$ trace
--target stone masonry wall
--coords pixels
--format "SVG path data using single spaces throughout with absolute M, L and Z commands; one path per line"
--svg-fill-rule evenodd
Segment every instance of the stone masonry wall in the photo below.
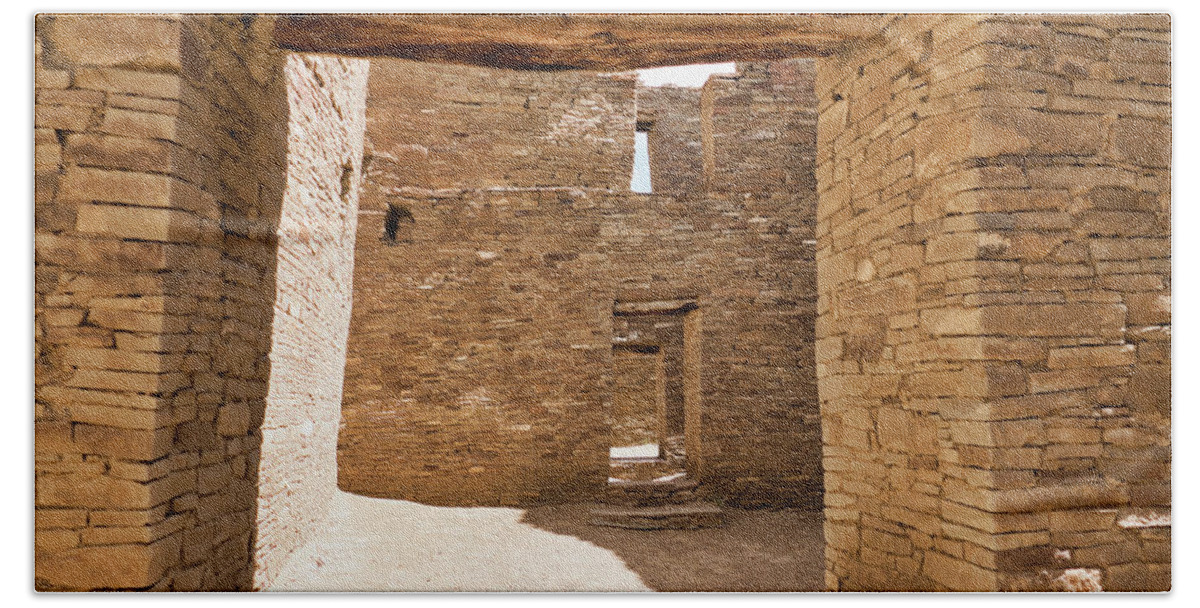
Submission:
M 1020 457 L 991 463 L 996 486 L 1012 496 L 1052 494 L 1054 498 L 1018 505 L 1027 522 L 1009 550 L 1018 557 L 998 563 L 1001 589 L 1044 588 L 1047 576 L 1055 587 L 1074 574 L 1089 573 L 1105 590 L 1166 590 L 1170 588 L 1170 359 L 1171 305 L 1170 301 L 1171 27 L 1167 15 L 994 17 L 985 18 L 987 70 L 967 78 L 980 88 L 983 127 L 993 134 L 974 162 L 988 166 L 991 176 L 972 197 L 953 201 L 953 210 L 977 218 L 977 227 L 956 232 L 954 251 L 986 259 L 1001 267 L 979 298 L 984 331 L 1016 334 L 1029 354 L 1007 363 L 1018 393 L 993 405 L 992 418 L 1007 426 L 1026 426 L 1026 440 Z
M 634 125 L 634 78 L 629 75 L 606 76 L 585 72 L 539 72 L 496 69 L 380 58 L 372 60 L 368 125 L 377 175 L 381 187 L 460 188 L 559 186 L 628 188 L 632 168 Z
M 960 15 L 893 18 L 878 42 L 823 61 L 818 70 L 819 311 L 817 356 L 825 447 L 827 583 L 834 589 L 971 589 L 1062 588 L 1081 573 L 1109 586 L 1123 575 L 1107 565 L 1135 562 L 1127 571 L 1158 575 L 1154 532 L 1138 538 L 1112 524 L 1142 483 L 1155 489 L 1166 459 L 1162 420 L 1129 402 L 1128 377 L 1158 371 L 1163 351 L 1151 345 L 1143 362 L 1134 357 L 1142 344 L 1166 337 L 1162 313 L 1143 318 L 1149 331 L 1130 332 L 1138 297 L 1160 312 L 1158 297 L 1169 283 L 1164 159 L 1154 154 L 1170 146 L 1156 137 L 1152 154 L 1121 139 L 1121 125 L 1162 125 L 1169 119 L 1169 91 L 1127 80 L 1143 66 L 1128 66 L 1127 57 L 1162 58 L 1163 21 L 1134 16 L 1093 23 L 1089 17 L 1009 19 Z M 1159 506 L 1166 497 L 1146 491 L 1148 503 Z M 1150 64 L 1147 78 L 1166 73 Z
M 280 221 L 276 291 L 271 352 L 271 374 L 262 429 L 257 526 L 255 587 L 266 587 L 294 550 L 323 525 L 336 488 L 336 451 L 351 304 L 355 234 L 363 152 L 368 61 L 290 53 L 285 67 L 289 107 L 287 181 Z
M 811 336 L 812 248 L 796 235 L 805 229 L 798 218 L 790 225 L 775 217 L 803 217 L 804 204 L 785 199 L 753 202 L 707 199 L 692 201 L 598 191 L 446 192 L 429 199 L 391 199 L 409 208 L 416 222 L 401 229 L 404 241 L 391 245 L 381 241 L 385 212 L 363 204 L 358 232 L 355 289 L 339 451 L 339 482 L 344 490 L 446 504 L 513 504 L 589 496 L 600 489 L 608 462 L 613 302 L 696 298 L 705 314 L 701 339 L 702 423 L 701 480 L 720 496 L 733 503 L 813 505 L 820 497 L 819 427 L 812 379 L 805 381 L 805 360 L 812 356 Z
M 631 153 L 607 158 L 593 169 L 611 177 L 610 190 L 576 188 L 579 172 L 551 173 L 536 179 L 559 185 L 523 190 L 510 183 L 487 190 L 418 190 L 395 176 L 420 173 L 380 160 L 380 152 L 401 147 L 379 143 L 378 131 L 416 130 L 424 140 L 440 140 L 450 119 L 440 116 L 433 125 L 384 122 L 382 109 L 407 105 L 403 96 L 376 101 L 378 95 L 396 95 L 373 71 L 368 109 L 368 137 L 377 143 L 364 197 L 356 258 L 355 298 L 346 378 L 345 425 L 339 445 L 339 482 L 344 489 L 449 504 L 504 504 L 589 496 L 606 475 L 611 356 L 555 351 L 552 345 L 592 343 L 570 334 L 612 337 L 612 302 L 697 298 L 705 312 L 701 333 L 702 453 L 695 454 L 704 484 L 732 503 L 817 505 L 820 499 L 819 427 L 811 334 L 815 316 L 814 192 L 802 189 L 773 194 L 761 183 L 756 195 L 680 198 L 626 194 Z M 574 394 L 595 395 L 595 413 L 536 403 L 542 373 L 555 378 L 549 395 L 557 395 L 564 379 L 573 379 Z M 473 95 L 507 97 L 509 72 L 498 71 L 494 78 L 479 78 Z M 395 245 L 382 241 L 388 204 L 403 206 L 413 218 L 399 223 Z M 602 139 L 632 139 L 633 113 L 601 123 L 617 131 Z M 547 463 L 526 464 L 542 453 L 572 453 L 555 470 Z M 496 183 L 469 170 L 451 177 L 477 180 L 476 188 Z M 431 107 L 423 107 L 435 115 L 460 111 L 460 102 Z M 523 364 L 495 344 L 500 329 Z M 526 155 L 537 155 L 545 140 L 525 138 Z M 631 112 L 632 89 L 620 89 L 626 100 L 610 104 Z M 568 93 L 582 86 L 579 74 L 564 80 Z M 561 89 L 550 86 L 535 97 L 545 99 Z M 538 302 L 560 301 L 558 312 L 546 313 L 548 305 Z M 552 239 L 544 222 L 553 222 L 560 236 Z M 480 132 L 502 132 L 506 126 L 496 123 Z M 548 276 L 542 265 L 565 269 Z M 506 113 L 491 118 L 512 121 Z
M 635 446 L 649 444 L 661 444 L 659 413 L 660 353 L 618 347 L 613 349 L 613 381 L 612 412 L 609 419 L 611 431 L 610 447 Z
M 611 293 L 590 252 L 599 226 L 589 198 L 563 191 L 494 192 L 462 191 L 424 199 L 395 197 L 388 199 L 409 209 L 415 220 L 396 244 L 383 241 L 385 212 L 365 198 L 360 214 L 355 261 L 354 297 L 338 452 L 339 486 L 346 491 L 448 505 L 517 505 L 582 496 L 599 489 L 607 476 L 611 364 Z
M 684 199 L 654 195 L 634 195 L 615 200 L 605 214 L 599 246 L 609 271 L 617 302 L 695 299 L 702 313 L 698 342 L 701 397 L 700 452 L 688 454 L 703 463 L 697 474 L 706 487 L 731 504 L 816 506 L 820 500 L 819 421 L 812 361 L 815 284 L 814 251 L 809 227 L 815 201 L 803 195 L 747 199 L 739 196 Z
M 700 90 L 696 88 L 667 86 L 657 87 L 638 86 L 637 91 L 637 104 L 638 122 L 652 122 L 648 135 L 648 142 L 652 188 L 656 194 L 683 195 L 702 191 L 704 186 L 703 169 L 703 156 L 700 109 Z
M 702 134 L 704 161 L 704 182 L 708 190 L 716 192 L 811 192 L 816 186 L 812 171 L 815 164 L 813 142 L 816 136 L 816 101 L 813 96 L 815 65 L 809 58 L 769 62 L 739 63 L 734 75 L 713 75 L 702 89 Z
M 199 197 L 191 150 L 178 145 L 175 129 L 186 91 L 179 73 L 180 19 L 169 17 L 118 20 L 101 17 L 44 17 L 37 20 L 35 135 L 36 146 L 35 233 L 35 317 L 37 356 L 35 371 L 35 584 L 38 589 L 151 588 L 178 559 L 184 530 L 196 524 L 194 514 L 173 513 L 171 499 L 195 490 L 195 461 L 172 455 L 173 425 L 196 415 L 195 404 L 172 408 L 173 396 L 191 380 L 180 371 L 188 347 L 186 336 L 164 339 L 163 333 L 186 331 L 188 319 L 176 315 L 184 280 L 209 278 L 205 272 L 189 272 L 176 264 L 196 249 L 171 243 L 184 218 L 194 225 L 217 217 L 215 206 Z M 86 31 L 126 43 L 113 51 L 81 34 Z M 194 204 L 189 211 L 171 209 L 187 194 Z
M 36 454 L 37 545 L 35 566 L 38 589 L 246 589 L 251 584 L 259 423 L 266 391 L 275 259 L 273 234 L 283 189 L 286 107 L 277 55 L 270 50 L 270 21 L 253 18 L 89 15 L 39 18 L 36 127 L 39 146 L 36 241 L 38 350 Z

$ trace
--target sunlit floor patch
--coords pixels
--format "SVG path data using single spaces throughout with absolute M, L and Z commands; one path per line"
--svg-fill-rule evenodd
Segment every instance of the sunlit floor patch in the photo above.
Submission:
M 434 507 L 406 501 L 365 497 L 337 491 L 328 522 L 321 534 L 295 553 L 265 591 L 649 591 L 638 576 L 613 552 L 573 537 L 544 531 L 520 522 L 524 510 L 507 508 L 464 508 Z

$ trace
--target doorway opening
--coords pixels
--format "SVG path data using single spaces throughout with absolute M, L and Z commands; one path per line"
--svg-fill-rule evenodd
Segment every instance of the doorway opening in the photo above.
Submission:
M 698 364 L 698 357 L 688 357 L 688 348 L 695 349 L 696 336 L 688 336 L 690 323 L 698 308 L 694 299 L 644 302 L 617 302 L 614 306 L 613 364 L 614 391 L 611 421 L 612 439 L 610 450 L 610 484 L 632 481 L 663 482 L 678 480 L 687 476 L 688 410 L 698 408 L 698 390 L 689 398 L 688 384 L 698 381 L 698 370 L 687 369 Z M 698 434 L 698 428 L 692 428 L 692 434 Z M 696 416 L 693 426 L 700 421 Z

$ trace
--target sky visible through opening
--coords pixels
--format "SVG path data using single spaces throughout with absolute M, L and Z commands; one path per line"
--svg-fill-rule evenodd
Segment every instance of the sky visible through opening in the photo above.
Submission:
M 647 132 L 638 130 L 635 134 L 635 149 L 633 169 L 633 173 L 630 188 L 633 192 L 644 193 L 652 193 Z
M 701 64 L 641 69 L 637 71 L 639 82 L 644 86 L 654 87 L 672 85 L 676 86 L 697 88 L 702 87 L 711 74 L 731 74 L 736 72 L 736 64 L 732 62 L 727 63 Z
M 736 64 L 732 62 L 727 63 L 700 64 L 641 69 L 636 71 L 640 85 L 649 87 L 672 86 L 695 88 L 702 87 L 712 74 L 732 74 L 736 72 Z M 635 135 L 635 153 L 630 188 L 633 192 L 644 193 L 652 192 L 650 164 L 647 133 L 639 131 Z

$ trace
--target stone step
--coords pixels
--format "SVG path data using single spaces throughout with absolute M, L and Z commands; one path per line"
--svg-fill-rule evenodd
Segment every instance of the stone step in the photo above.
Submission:
M 647 506 L 684 503 L 695 499 L 697 495 L 696 490 L 699 484 L 694 480 L 686 477 L 667 481 L 641 480 L 628 480 L 610 481 L 603 497 L 604 503 L 634 506 Z
M 653 458 L 651 459 L 616 459 L 610 460 L 610 477 L 623 480 L 643 480 L 648 481 L 680 471 L 680 464 L 674 461 Z
M 685 504 L 638 507 L 598 507 L 591 510 L 592 518 L 590 522 L 593 525 L 645 530 L 676 529 L 693 529 L 724 526 L 725 520 L 722 509 L 717 505 L 700 501 L 692 501 Z

